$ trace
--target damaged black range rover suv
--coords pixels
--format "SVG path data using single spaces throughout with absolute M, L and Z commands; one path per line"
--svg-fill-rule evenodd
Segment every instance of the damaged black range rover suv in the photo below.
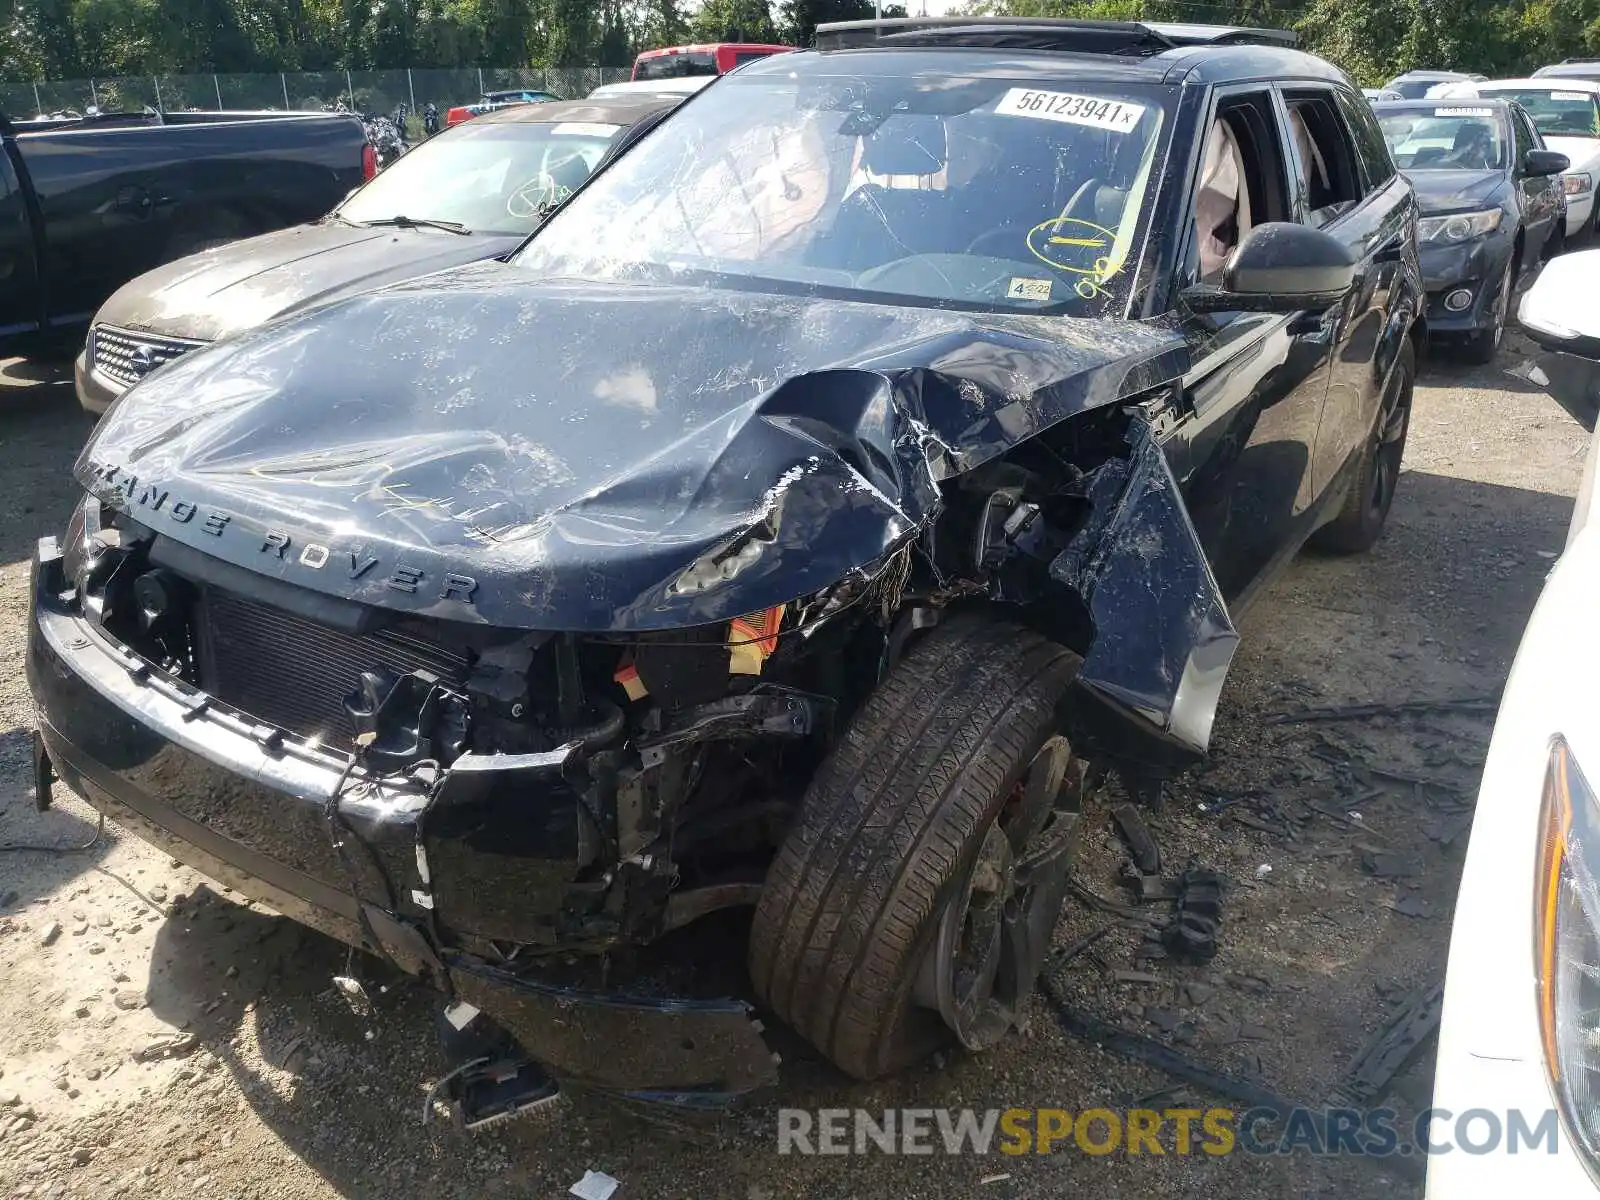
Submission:
M 633 1096 L 712 1104 L 773 1080 L 774 1058 L 746 1004 L 659 951 L 753 908 L 746 956 L 754 998 L 845 1071 L 869 1079 L 948 1039 L 980 1050 L 1017 1023 L 1053 933 L 1084 795 L 1113 770 L 1139 795 L 1202 755 L 1236 639 L 1230 616 L 1309 536 L 1345 552 L 1374 542 L 1395 492 L 1420 334 L 1414 200 L 1347 78 L 1267 32 L 1001 20 L 868 25 L 823 31 L 824 49 L 753 62 L 695 98 L 575 195 L 516 256 L 335 303 L 185 357 L 140 383 L 105 416 L 76 467 L 87 494 L 63 536 L 39 544 L 29 674 L 40 717 L 40 765 L 174 855 L 299 919 L 430 979 L 444 993 L 468 1119 L 508 1110 L 569 1082 Z

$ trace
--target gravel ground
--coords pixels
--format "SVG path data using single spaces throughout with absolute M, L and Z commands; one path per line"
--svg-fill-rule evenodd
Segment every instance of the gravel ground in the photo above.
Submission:
M 440 1073 L 426 994 L 373 966 L 360 966 L 378 1005 L 372 1019 L 357 1018 L 329 986 L 347 958 L 337 945 L 234 897 L 111 826 L 89 852 L 0 854 L 0 1188 L 8 1195 L 293 1198 L 560 1195 L 590 1167 L 620 1178 L 627 1197 L 954 1196 L 1175 1195 L 1401 1197 L 1419 1192 L 1417 1171 L 1354 1159 L 1055 1154 L 1025 1157 L 778 1157 L 775 1107 L 1087 1107 L 1180 1104 L 1174 1078 L 1067 1037 L 1038 1001 L 1027 1034 L 982 1057 L 956 1057 L 883 1085 L 852 1084 L 789 1042 L 778 1095 L 718 1126 L 668 1126 L 576 1100 L 468 1139 L 417 1121 L 424 1087 Z M 1491 724 L 1488 714 L 1443 712 L 1326 722 L 1268 724 L 1269 715 L 1336 704 L 1493 695 L 1505 678 L 1524 622 L 1563 537 L 1588 434 L 1541 390 L 1507 372 L 1523 362 L 1514 345 L 1489 369 L 1433 368 L 1419 388 L 1405 472 L 1387 536 L 1372 555 L 1352 560 L 1303 556 L 1240 621 L 1244 639 L 1218 719 L 1213 763 L 1173 788 L 1151 823 L 1173 871 L 1194 861 L 1238 881 L 1227 902 L 1221 953 L 1205 968 L 1140 960 L 1140 933 L 1120 926 L 1058 970 L 1057 989 L 1072 1007 L 1166 1041 L 1193 1058 L 1305 1103 L 1324 1103 L 1352 1058 L 1413 991 L 1441 978 L 1467 815 Z M 91 810 L 60 788 L 55 811 L 37 815 L 31 806 L 30 705 L 21 672 L 30 548 L 38 535 L 61 530 L 74 498 L 67 470 L 88 428 L 63 382 L 40 382 L 13 362 L 0 384 L 0 662 L 0 842 L 82 843 L 95 828 Z M 1120 852 L 1099 810 L 1090 822 L 1080 883 L 1101 898 L 1119 897 Z M 1113 920 L 1079 897 L 1069 901 L 1057 937 L 1064 947 Z M 1423 1061 L 1398 1082 L 1399 1107 L 1425 1105 L 1432 1069 Z

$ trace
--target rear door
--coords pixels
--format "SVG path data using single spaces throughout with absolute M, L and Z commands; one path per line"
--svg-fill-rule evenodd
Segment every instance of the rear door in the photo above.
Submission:
M 1331 355 L 1329 386 L 1315 444 L 1312 484 L 1318 501 L 1334 501 L 1344 490 L 1348 472 L 1365 450 L 1376 420 L 1381 386 L 1377 352 L 1387 324 L 1394 281 L 1402 266 L 1410 191 L 1396 176 L 1379 129 L 1353 125 L 1351 117 L 1362 115 L 1338 87 L 1322 86 L 1284 86 L 1281 97 L 1296 166 L 1296 219 L 1339 239 L 1359 263 L 1354 289 L 1340 302 L 1318 315 L 1319 336 L 1327 340 Z
M 161 262 L 171 227 L 171 139 L 186 131 L 141 125 L 112 125 L 23 134 L 17 141 L 31 174 L 43 221 L 44 271 L 49 281 L 50 324 L 64 328 L 85 325 L 99 304 L 119 285 Z M 186 164 L 177 171 L 195 169 L 196 164 Z
M 44 312 L 44 296 L 40 293 L 33 227 L 25 191 L 9 153 L 0 153 L 0 338 L 12 338 L 31 333 L 39 327 Z
M 1184 383 L 1187 411 L 1173 435 L 1172 460 L 1181 462 L 1184 498 L 1220 588 L 1230 607 L 1243 602 L 1298 546 L 1309 530 L 1313 451 L 1328 378 L 1330 344 L 1318 314 L 1238 313 L 1185 314 L 1194 364 Z M 1192 182 L 1187 232 L 1191 242 L 1177 284 L 1216 282 L 1226 255 L 1255 224 L 1293 219 L 1289 156 L 1273 90 L 1261 85 L 1219 89 L 1202 132 L 1200 166 Z M 1242 202 L 1231 206 L 1227 198 L 1234 172 L 1228 163 L 1237 152 Z

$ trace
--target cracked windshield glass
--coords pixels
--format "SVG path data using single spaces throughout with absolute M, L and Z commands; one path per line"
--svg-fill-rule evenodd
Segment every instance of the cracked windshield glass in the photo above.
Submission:
M 1076 79 L 1050 87 L 1017 85 L 1004 79 L 949 77 L 890 80 L 842 75 L 801 80 L 775 73 L 723 79 L 635 147 L 558 214 L 513 261 L 542 274 L 593 279 L 634 279 L 974 309 L 1114 314 L 1126 307 L 1137 245 L 1165 151 L 1166 89 Z

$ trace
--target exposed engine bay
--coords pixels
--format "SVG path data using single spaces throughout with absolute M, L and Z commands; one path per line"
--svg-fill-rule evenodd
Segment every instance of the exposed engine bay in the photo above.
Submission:
M 621 943 L 642 943 L 711 909 L 748 902 L 792 809 L 834 734 L 912 641 L 952 609 L 990 604 L 1012 605 L 1063 644 L 1090 651 L 1094 624 L 1083 594 L 1062 588 L 1059 577 L 1086 579 L 1096 570 L 1084 538 L 1102 536 L 1104 521 L 1090 520 L 1093 495 L 1124 491 L 1129 473 L 1126 414 L 1115 410 L 1065 426 L 945 486 L 942 519 L 864 570 L 813 596 L 714 626 L 614 635 L 495 630 L 366 608 L 344 631 L 326 626 L 329 608 L 304 591 L 302 613 L 272 604 L 288 594 L 240 595 L 252 581 L 158 534 L 159 527 L 89 498 L 69 531 L 66 569 L 85 606 L 106 633 L 163 672 L 252 717 L 273 722 L 276 735 L 358 763 L 345 787 L 354 799 L 370 778 L 405 779 L 432 795 L 431 829 L 470 828 L 475 841 L 516 840 L 526 815 L 504 763 L 518 755 L 532 772 L 559 776 L 564 800 L 542 816 L 551 869 L 534 880 L 520 865 L 501 891 L 475 869 L 472 898 L 454 894 L 449 870 L 436 882 L 430 919 L 489 957 L 603 950 Z M 408 868 L 388 883 L 402 897 L 414 871 Z M 477 780 L 494 776 L 493 799 Z

